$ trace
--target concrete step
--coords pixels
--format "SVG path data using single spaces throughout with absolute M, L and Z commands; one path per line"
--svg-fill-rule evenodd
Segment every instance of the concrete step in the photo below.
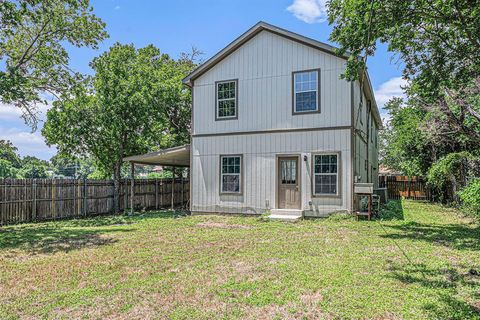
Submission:
M 282 221 L 294 222 L 299 220 L 303 217 L 302 216 L 294 215 L 284 215 L 286 214 L 278 215 L 272 214 L 267 217 L 271 220 Z
M 273 220 L 290 221 L 297 221 L 301 219 L 303 215 L 303 214 L 302 210 L 288 209 L 273 209 L 272 208 L 271 213 L 268 217 Z
M 274 215 L 289 215 L 298 216 L 302 216 L 303 212 L 302 210 L 296 209 L 271 209 L 271 214 Z

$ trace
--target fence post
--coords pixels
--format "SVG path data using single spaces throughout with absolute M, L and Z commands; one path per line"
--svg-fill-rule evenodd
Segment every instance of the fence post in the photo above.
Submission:
M 411 197 L 411 178 L 412 177 L 408 176 L 408 180 L 407 189 L 408 187 L 407 191 L 408 189 L 407 198 L 410 199 Z
M 134 182 L 135 176 L 135 166 L 134 162 L 131 162 L 131 181 L 130 188 L 131 186 L 130 199 L 130 203 L 131 205 L 130 210 L 130 214 L 133 214 L 134 212 L 134 201 L 135 193 L 134 186 L 135 180 Z
M 116 204 L 115 201 L 116 203 L 115 198 L 115 181 L 112 181 L 112 206 L 110 210 L 108 211 L 111 213 L 118 214 L 117 212 L 113 212 L 115 211 L 115 206 L 116 208 L 117 204 L 120 210 L 120 190 L 121 188 L 119 186 L 119 194 L 116 196 L 118 196 L 117 200 L 116 198 L 117 202 Z M 119 183 L 121 183 L 120 181 Z
M 158 210 L 158 179 L 155 179 L 155 209 Z
M 37 193 L 37 180 L 35 179 L 33 179 L 32 190 L 32 220 L 34 221 L 36 220 L 37 210 L 37 201 L 36 197 Z
M 125 178 L 124 181 L 124 214 L 127 210 L 128 206 L 128 178 Z
M 88 207 L 87 190 L 87 181 L 85 177 L 84 180 L 83 178 L 84 182 L 83 188 L 84 190 L 83 192 L 83 196 L 84 216 L 87 216 L 88 212 Z
M 56 198 L 55 200 L 56 194 L 56 185 L 55 180 L 52 180 L 51 183 L 51 211 L 53 214 L 53 219 L 56 219 Z
M 173 211 L 174 207 L 174 195 L 175 179 L 175 167 L 173 167 L 172 172 L 172 176 L 171 193 L 171 208 Z
M 181 174 L 181 205 L 183 209 L 184 203 L 184 184 L 183 171 Z

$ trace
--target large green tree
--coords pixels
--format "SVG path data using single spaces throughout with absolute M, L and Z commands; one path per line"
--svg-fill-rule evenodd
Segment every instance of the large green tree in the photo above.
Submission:
M 403 76 L 416 80 L 427 93 L 432 94 L 441 93 L 441 88 L 445 86 L 449 87 L 454 85 L 458 88 L 463 84 L 478 76 L 480 72 L 480 5 L 477 1 L 465 0 L 413 0 L 409 1 L 395 0 L 330 0 L 328 9 L 329 21 L 334 26 L 330 38 L 341 45 L 340 52 L 350 51 L 346 76 L 351 79 L 356 78 L 358 68 L 364 68 L 365 58 L 374 54 L 379 42 L 388 44 L 388 50 L 397 54 L 403 63 Z
M 365 67 L 366 58 L 375 54 L 378 43 L 387 43 L 389 51 L 396 54 L 402 68 L 404 77 L 410 79 L 409 98 L 416 98 L 416 104 L 430 111 L 442 113 L 436 120 L 443 120 L 443 126 L 450 126 L 458 133 L 470 136 L 476 144 L 480 143 L 480 107 L 478 102 L 480 95 L 480 23 L 480 5 L 477 1 L 465 0 L 413 0 L 409 1 L 393 0 L 330 0 L 328 9 L 329 21 L 334 27 L 330 38 L 341 45 L 340 53 L 351 52 L 344 77 L 351 80 L 358 78 L 358 70 Z
M 119 209 L 118 198 L 123 157 L 183 142 L 188 134 L 189 125 L 185 124 L 185 119 L 190 119 L 190 92 L 182 85 L 181 80 L 193 67 L 192 61 L 174 60 L 151 45 L 137 50 L 133 45 L 123 45 L 116 43 L 109 51 L 94 59 L 91 64 L 95 74 L 91 80 L 81 88 L 77 88 L 75 96 L 60 100 L 54 103 L 54 107 L 47 113 L 47 120 L 42 131 L 48 144 L 55 144 L 61 153 L 75 155 L 91 156 L 100 171 L 112 174 L 114 179 L 115 211 Z
M 33 156 L 25 156 L 22 160 L 22 168 L 18 171 L 18 175 L 23 178 L 48 178 L 49 176 L 48 172 L 49 166 L 48 161 L 42 160 L 37 158 Z
M 21 166 L 21 160 L 18 154 L 18 148 L 14 146 L 12 142 L 8 140 L 0 140 L 0 159 L 2 159 L 8 161 L 13 167 L 18 168 Z
M 64 46 L 68 44 L 78 47 L 84 46 L 97 48 L 99 42 L 107 37 L 104 23 L 92 13 L 92 9 L 88 0 L 1 0 L 0 5 L 0 62 L 0 102 L 14 104 L 22 110 L 24 120 L 35 128 L 38 118 L 36 104 L 45 102 L 45 93 L 57 96 L 71 89 L 82 76 L 68 68 L 69 56 Z

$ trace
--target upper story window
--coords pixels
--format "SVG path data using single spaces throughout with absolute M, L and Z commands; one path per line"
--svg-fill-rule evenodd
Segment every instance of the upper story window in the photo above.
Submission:
M 293 114 L 301 113 L 318 112 L 320 111 L 319 104 L 319 70 L 310 70 L 306 71 L 293 72 Z
M 216 82 L 216 120 L 236 119 L 238 118 L 237 107 L 238 102 L 237 95 L 238 80 L 229 80 L 227 81 Z

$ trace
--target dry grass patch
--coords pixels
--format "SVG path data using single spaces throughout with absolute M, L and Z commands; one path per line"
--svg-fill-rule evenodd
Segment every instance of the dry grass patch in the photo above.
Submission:
M 295 224 L 261 221 L 255 218 L 227 216 L 180 216 L 173 212 L 148 213 L 131 217 L 105 217 L 4 227 L 0 229 L 0 319 L 76 318 L 95 319 L 299 319 L 479 319 L 480 277 L 475 274 L 480 268 L 480 234 L 478 225 L 449 209 L 424 203 L 404 202 L 392 207 L 399 212 L 390 212 L 386 221 L 355 221 L 343 216 L 317 220 L 306 220 Z

